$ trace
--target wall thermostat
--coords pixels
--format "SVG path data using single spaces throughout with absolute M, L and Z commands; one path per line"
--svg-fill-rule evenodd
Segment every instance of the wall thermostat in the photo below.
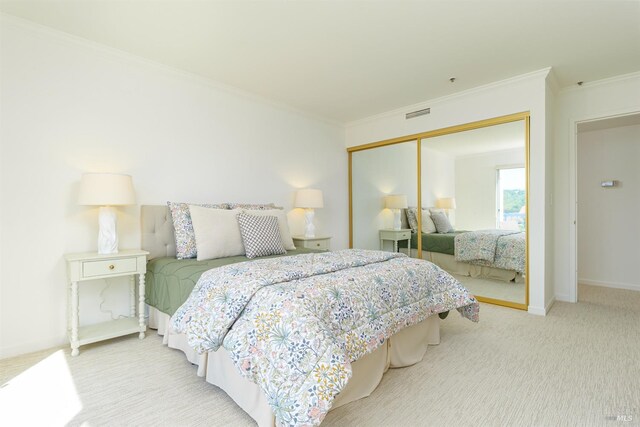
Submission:
M 613 180 L 608 180 L 610 181 L 602 181 L 601 183 L 601 187 L 605 188 L 614 187 L 617 185 L 617 181 Z

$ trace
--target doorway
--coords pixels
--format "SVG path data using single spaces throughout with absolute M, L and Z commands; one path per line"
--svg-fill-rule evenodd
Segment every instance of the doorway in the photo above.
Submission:
M 637 243 L 640 239 L 640 224 L 637 220 L 637 214 L 640 210 L 640 172 L 637 167 L 640 162 L 640 113 L 593 120 L 576 123 L 575 168 L 575 253 L 574 301 L 578 302 L 580 286 L 596 286 L 640 291 L 640 282 L 637 277 Z

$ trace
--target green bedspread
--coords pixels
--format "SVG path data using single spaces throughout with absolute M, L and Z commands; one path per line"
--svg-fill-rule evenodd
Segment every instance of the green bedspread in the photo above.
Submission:
M 455 253 L 455 239 L 456 235 L 467 232 L 463 230 L 457 230 L 446 234 L 432 233 L 422 233 L 422 250 L 425 251 L 454 255 Z M 413 249 L 417 249 L 417 234 L 413 232 L 411 240 L 411 246 Z M 399 241 L 399 248 L 406 248 L 407 245 L 406 241 Z
M 145 303 L 169 315 L 173 315 L 178 308 L 186 301 L 202 273 L 213 268 L 251 260 L 244 256 L 231 257 L 202 261 L 194 259 L 178 259 L 171 257 L 156 258 L 148 262 L 145 287 Z M 294 255 L 319 251 L 315 250 L 300 248 L 292 251 L 287 251 L 287 255 Z M 286 255 L 275 255 L 277 256 L 263 257 L 258 259 L 277 257 Z

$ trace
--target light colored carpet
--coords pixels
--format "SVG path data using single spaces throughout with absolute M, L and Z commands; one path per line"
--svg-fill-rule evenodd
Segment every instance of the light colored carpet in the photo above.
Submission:
M 453 313 L 442 323 L 442 344 L 430 348 L 422 362 L 407 368 L 389 370 L 372 396 L 331 411 L 323 424 L 329 426 L 620 426 L 640 425 L 640 292 L 582 286 L 579 291 L 581 303 L 556 303 L 547 317 L 534 316 L 522 311 L 482 304 L 480 324 L 474 324 Z M 253 425 L 252 420 L 221 391 L 195 375 L 195 370 L 178 351 L 167 349 L 156 334 L 150 334 L 144 341 L 132 336 L 83 347 L 80 356 L 71 359 L 68 350 L 51 350 L 0 361 L 0 425 L 37 425 L 39 420 L 47 420 L 40 425 L 137 426 Z M 631 421 L 614 421 L 618 417 Z
M 453 274 L 454 277 L 458 280 L 474 295 L 486 297 L 525 304 L 525 292 L 526 286 L 524 282 L 518 283 L 482 278 L 477 278 Z

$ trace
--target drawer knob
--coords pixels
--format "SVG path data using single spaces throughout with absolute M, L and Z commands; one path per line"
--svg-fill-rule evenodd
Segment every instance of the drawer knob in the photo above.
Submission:
M 320 244 L 319 243 L 316 244 L 319 248 Z
M 109 270 L 114 270 L 115 266 L 112 264 L 108 266 Z

